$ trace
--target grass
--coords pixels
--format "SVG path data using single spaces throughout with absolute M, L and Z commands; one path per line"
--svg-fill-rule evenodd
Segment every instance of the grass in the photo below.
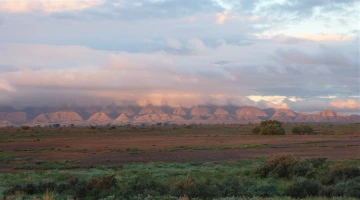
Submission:
M 14 169 L 31 170 L 51 170 L 55 169 L 57 170 L 72 169 L 76 169 L 80 167 L 81 166 L 71 164 L 67 161 L 55 161 L 57 162 L 43 161 L 39 160 L 34 164 L 29 164 L 17 165 L 13 167 Z
M 145 151 L 139 148 L 126 148 L 125 151 L 132 155 L 141 154 L 145 153 Z
M 48 188 L 42 197 L 42 200 L 54 200 L 55 199 L 55 195 L 56 195 L 55 191 L 52 191 L 49 189 Z
M 11 160 L 12 162 L 15 158 L 15 156 L 9 153 L 4 152 L 0 152 L 0 164 L 8 164 Z

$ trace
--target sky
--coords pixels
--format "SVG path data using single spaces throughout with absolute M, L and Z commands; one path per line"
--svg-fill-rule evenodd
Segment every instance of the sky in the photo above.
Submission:
M 300 112 L 313 112 L 325 109 L 331 109 L 343 113 L 360 113 L 360 4 L 358 0 L 75 0 L 0 0 L 0 105 L 6 105 L 22 108 L 29 106 L 92 105 L 147 105 L 192 106 L 203 104 L 228 105 L 248 105 L 262 107 L 287 108 Z

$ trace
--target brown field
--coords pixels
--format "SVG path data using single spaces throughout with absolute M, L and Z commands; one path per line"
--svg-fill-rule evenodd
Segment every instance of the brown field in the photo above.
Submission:
M 0 171 L 10 171 L 27 164 L 35 164 L 38 160 L 51 162 L 58 161 L 64 161 L 81 166 L 98 164 L 105 165 L 110 165 L 128 163 L 164 161 L 176 162 L 199 161 L 216 161 L 238 159 L 244 159 L 282 154 L 289 154 L 301 157 L 325 157 L 331 160 L 360 159 L 360 124 L 338 125 L 330 125 L 314 124 L 316 135 L 292 135 L 290 132 L 292 125 L 285 125 L 288 134 L 281 136 L 267 136 L 251 135 L 251 129 L 255 125 L 224 125 L 190 126 L 136 127 L 117 127 L 113 130 L 109 127 L 97 128 L 93 130 L 89 128 L 69 128 L 47 129 L 41 128 L 28 130 L 16 129 L 0 129 L 0 155 L 11 155 L 12 159 L 7 162 L 0 162 Z

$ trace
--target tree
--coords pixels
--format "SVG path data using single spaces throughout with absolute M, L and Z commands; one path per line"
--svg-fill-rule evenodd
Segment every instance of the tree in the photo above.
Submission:
M 283 135 L 285 134 L 285 130 L 284 129 L 282 126 L 281 122 L 280 122 L 276 120 L 265 120 L 267 121 L 262 121 L 260 125 L 260 130 L 259 134 L 262 135 Z

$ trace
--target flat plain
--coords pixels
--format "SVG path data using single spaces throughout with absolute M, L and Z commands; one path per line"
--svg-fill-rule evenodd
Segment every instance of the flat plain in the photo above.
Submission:
M 304 158 L 313 158 L 324 157 L 330 160 L 360 159 L 360 124 L 311 124 L 315 131 L 315 135 L 291 135 L 291 129 L 294 125 L 284 125 L 287 135 L 279 136 L 271 136 L 251 135 L 251 129 L 256 125 L 210 125 L 156 126 L 133 127 L 128 126 L 116 127 L 97 127 L 92 129 L 88 127 L 78 128 L 32 128 L 26 131 L 20 128 L 0 129 L 0 155 L 2 159 L 0 166 L 0 171 L 14 171 L 28 169 L 41 169 L 39 162 L 57 162 L 66 163 L 67 168 L 95 165 L 111 165 L 133 163 L 164 162 L 222 161 L 237 159 L 248 159 L 286 154 Z
M 123 126 L 38 128 L 10 128 L 0 129 L 0 199 L 63 200 L 85 199 L 130 200 L 190 200 L 262 200 L 269 199 L 290 200 L 294 198 L 311 199 L 337 199 L 352 200 L 360 198 L 360 124 L 310 124 L 315 131 L 310 135 L 293 135 L 291 130 L 296 125 L 284 124 L 286 135 L 263 135 L 251 134 L 255 124 L 239 125 L 223 125 L 137 126 Z

